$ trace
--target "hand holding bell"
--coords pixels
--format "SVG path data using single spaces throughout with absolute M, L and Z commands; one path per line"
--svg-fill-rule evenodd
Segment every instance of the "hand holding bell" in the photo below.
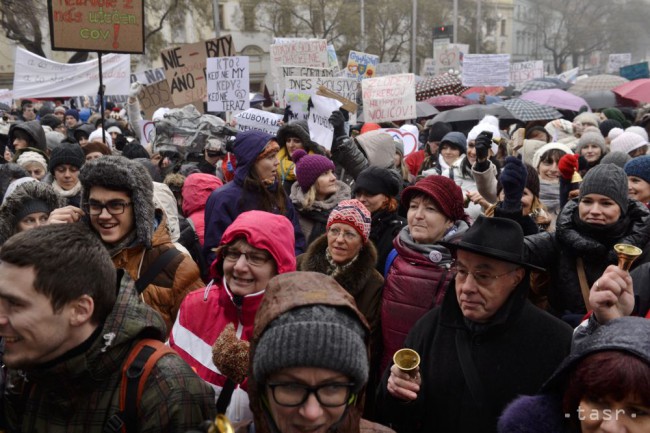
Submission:
M 614 244 L 614 249 L 618 257 L 618 267 L 623 270 L 629 271 L 633 263 L 643 252 L 640 248 L 629 244 Z

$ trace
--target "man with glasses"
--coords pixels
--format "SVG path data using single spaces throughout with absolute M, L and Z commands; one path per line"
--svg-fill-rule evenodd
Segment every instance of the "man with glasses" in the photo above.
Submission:
M 549 377 L 569 352 L 572 331 L 567 325 L 531 304 L 527 298 L 529 287 L 529 269 L 540 269 L 523 261 L 524 236 L 521 227 L 512 220 L 480 216 L 457 244 L 445 244 L 449 249 L 456 252 L 455 279 L 450 285 L 442 305 L 423 316 L 409 332 L 404 345 L 418 352 L 421 358 L 420 367 L 410 374 L 393 365 L 385 372 L 380 391 L 380 413 L 400 431 L 419 432 L 495 432 L 498 417 L 507 404 L 520 394 L 534 394 Z

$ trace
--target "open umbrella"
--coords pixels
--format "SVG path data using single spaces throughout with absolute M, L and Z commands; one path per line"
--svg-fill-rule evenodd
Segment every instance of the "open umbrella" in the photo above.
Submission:
M 442 122 L 452 123 L 470 121 L 477 122 L 487 115 L 492 115 L 500 119 L 509 120 L 516 120 L 516 117 L 506 108 L 502 106 L 494 104 L 488 105 L 474 104 L 442 112 L 434 120 Z
M 8 105 L 4 103 L 0 102 L 0 111 L 4 111 L 9 112 L 11 111 L 11 107 Z
M 444 108 L 459 107 L 475 103 L 461 96 L 455 95 L 440 95 L 427 99 L 425 102 L 439 109 Z
M 637 79 L 620 85 L 612 89 L 613 92 L 622 97 L 636 101 L 646 103 L 650 102 L 650 79 L 646 78 L 642 79 Z
M 499 102 L 503 101 L 502 97 L 485 94 L 484 97 L 484 103 L 486 104 L 490 104 Z M 483 95 L 480 93 L 464 93 L 465 98 L 466 98 L 472 101 L 480 102 Z
M 536 90 L 527 92 L 519 97 L 520 99 L 530 101 L 560 109 L 575 111 L 580 111 L 584 106 L 589 107 L 588 103 L 581 97 L 559 89 L 546 89 L 542 90 Z
M 448 74 L 440 75 L 426 78 L 422 81 L 416 84 L 416 100 L 420 101 L 425 100 L 434 96 L 443 95 L 459 95 L 468 87 L 463 86 L 461 80 L 456 75 Z
M 599 91 L 592 91 L 581 94 L 581 96 L 589 105 L 593 110 L 600 110 L 611 107 L 615 107 L 620 105 L 617 99 L 615 94 L 610 90 L 601 90 Z
M 553 89 L 558 88 L 556 84 L 552 82 L 537 80 L 529 80 L 523 84 L 519 90 L 521 94 L 523 94 L 530 91 L 548 89 Z
M 601 74 L 588 77 L 577 81 L 573 86 L 568 89 L 569 92 L 578 95 L 593 91 L 610 90 L 620 85 L 629 81 L 623 77 L 606 74 Z
M 551 107 L 534 102 L 521 99 L 513 99 L 490 105 L 490 107 L 504 107 L 517 119 L 525 122 L 539 120 L 551 120 L 561 118 L 562 114 L 555 109 Z

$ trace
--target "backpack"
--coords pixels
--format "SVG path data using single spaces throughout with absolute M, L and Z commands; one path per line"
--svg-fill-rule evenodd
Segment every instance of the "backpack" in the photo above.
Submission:
M 104 433 L 133 433 L 137 431 L 137 413 L 146 382 L 153 368 L 161 357 L 171 354 L 177 354 L 174 350 L 160 341 L 152 339 L 144 339 L 137 342 L 130 352 L 122 367 L 122 375 L 120 385 L 119 412 L 111 416 L 104 427 Z

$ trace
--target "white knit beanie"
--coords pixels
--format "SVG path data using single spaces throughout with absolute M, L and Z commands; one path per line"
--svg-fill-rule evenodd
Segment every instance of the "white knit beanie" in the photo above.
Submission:
M 646 141 L 650 140 L 647 132 L 644 127 L 638 126 L 631 126 L 627 128 L 626 127 L 625 132 L 632 132 L 637 134 L 641 136 Z
M 533 156 L 532 165 L 536 170 L 539 165 L 541 158 L 547 151 L 556 149 L 564 152 L 567 154 L 573 154 L 571 148 L 564 144 L 560 143 L 548 143 L 537 150 Z
M 617 151 L 625 153 L 629 153 L 645 145 L 648 145 L 648 141 L 643 138 L 642 136 L 637 133 L 633 132 L 623 132 L 610 143 L 610 150 L 613 152 Z
M 45 158 L 40 154 L 36 152 L 32 151 L 28 151 L 21 154 L 17 160 L 17 164 L 24 168 L 29 164 L 34 163 L 40 164 L 45 172 L 49 171 L 48 170 L 48 164 Z

